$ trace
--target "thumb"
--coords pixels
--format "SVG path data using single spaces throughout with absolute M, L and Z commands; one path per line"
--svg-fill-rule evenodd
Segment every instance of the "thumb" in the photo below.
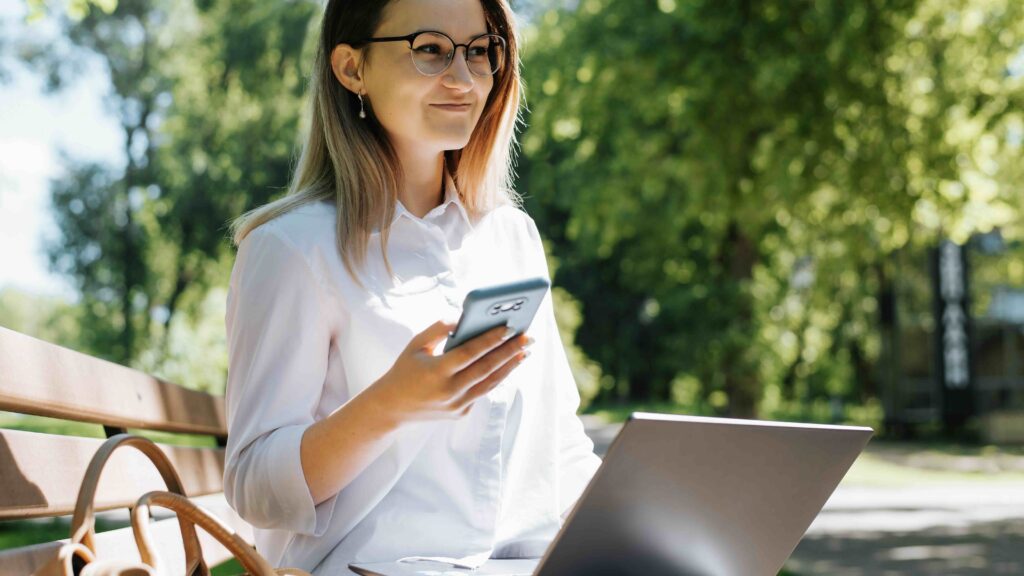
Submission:
M 410 343 L 410 348 L 415 349 L 421 349 L 430 352 L 443 340 L 448 337 L 450 331 L 454 330 L 456 324 L 439 320 L 428 327 L 414 337 Z

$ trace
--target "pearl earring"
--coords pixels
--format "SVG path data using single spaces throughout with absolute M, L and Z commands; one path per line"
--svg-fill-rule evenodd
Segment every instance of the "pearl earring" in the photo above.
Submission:
M 362 94 L 357 94 L 360 104 L 359 118 L 364 119 L 366 118 L 366 116 Z

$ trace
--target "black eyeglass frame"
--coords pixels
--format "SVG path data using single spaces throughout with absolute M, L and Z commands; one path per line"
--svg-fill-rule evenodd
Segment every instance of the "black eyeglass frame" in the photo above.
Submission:
M 471 38 L 469 42 L 462 44 L 456 43 L 454 39 L 443 32 L 435 30 L 422 30 L 403 36 L 368 38 L 356 43 L 355 46 L 361 46 L 369 43 L 382 42 L 407 41 L 412 52 L 415 40 L 419 35 L 428 33 L 441 35 L 448 39 L 454 47 L 446 57 L 447 62 L 444 68 L 435 74 L 427 74 L 414 65 L 418 72 L 425 76 L 432 77 L 442 74 L 451 66 L 459 47 L 465 47 L 463 54 L 470 72 L 478 77 L 495 76 L 504 66 L 504 59 L 498 69 L 486 75 L 477 74 L 469 65 L 469 59 L 468 49 L 472 43 L 484 37 L 494 37 L 500 41 L 502 52 L 506 51 L 507 45 L 505 38 L 498 34 L 490 32 Z

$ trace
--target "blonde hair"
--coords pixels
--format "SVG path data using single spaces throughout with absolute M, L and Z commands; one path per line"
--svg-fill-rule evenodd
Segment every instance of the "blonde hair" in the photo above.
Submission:
M 374 226 L 379 226 L 382 251 L 390 274 L 386 253 L 388 235 L 403 177 L 399 160 L 383 129 L 371 112 L 365 119 L 358 118 L 359 103 L 355 95 L 336 81 L 331 65 L 331 52 L 338 43 L 355 44 L 374 35 L 388 1 L 330 0 L 325 11 L 309 88 L 311 125 L 286 196 L 244 213 L 230 224 L 231 237 L 236 247 L 256 227 L 303 205 L 333 198 L 337 208 L 337 248 L 347 270 L 358 281 L 356 270 L 363 266 Z M 489 31 L 504 36 L 507 46 L 504 67 L 494 75 L 494 83 L 473 133 L 464 149 L 444 152 L 445 166 L 452 176 L 461 199 L 472 219 L 501 204 L 520 204 L 512 186 L 515 164 L 516 132 L 522 91 L 518 40 L 512 13 L 505 0 L 481 0 Z

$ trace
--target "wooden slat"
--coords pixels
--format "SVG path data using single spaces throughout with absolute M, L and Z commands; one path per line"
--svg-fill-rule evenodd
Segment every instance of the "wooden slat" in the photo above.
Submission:
M 33 572 L 52 557 L 66 540 L 61 541 L 0 551 L 0 576 L 24 576 Z M 155 522 L 152 527 L 153 540 L 163 564 L 170 573 L 179 573 L 184 565 L 184 555 L 176 518 Z M 96 534 L 97 558 L 111 559 L 140 560 L 135 542 L 130 527 Z M 253 542 L 252 528 L 234 513 L 221 496 L 197 499 L 197 503 L 216 515 L 248 542 Z M 204 556 L 211 567 L 228 560 L 230 556 L 222 546 L 203 531 L 199 530 Z
M 72 513 L 84 472 L 102 440 L 10 430 L 0 430 L 0 519 L 8 519 L 66 515 Z M 131 506 L 144 492 L 164 488 L 163 482 L 155 468 L 146 457 L 133 448 L 123 448 L 116 451 L 104 470 L 95 503 L 98 510 Z M 222 492 L 223 454 L 222 449 L 177 447 L 162 445 L 178 472 L 189 496 Z
M 182 387 L 129 368 L 58 346 L 0 327 L 0 410 L 96 423 L 119 428 L 133 428 L 226 436 L 223 398 Z

